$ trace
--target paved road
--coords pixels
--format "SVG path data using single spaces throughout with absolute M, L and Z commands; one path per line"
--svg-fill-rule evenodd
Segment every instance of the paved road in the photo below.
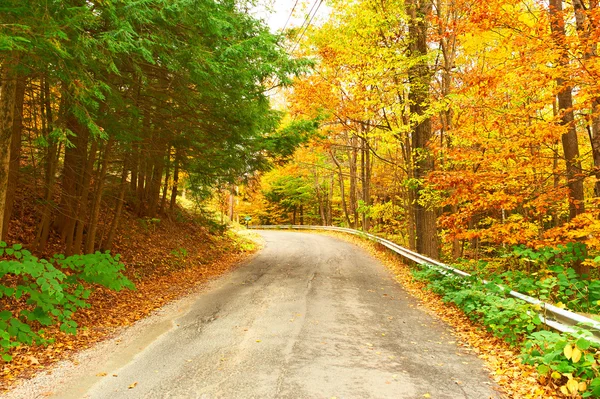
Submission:
M 147 344 L 120 368 L 106 371 L 108 376 L 95 378 L 94 384 L 83 397 L 96 398 L 192 398 L 205 399 L 228 398 L 339 398 L 499 398 L 479 359 L 457 347 L 448 328 L 419 309 L 418 303 L 403 290 L 380 263 L 353 245 L 330 237 L 297 232 L 262 231 L 266 247 L 247 264 L 217 281 L 208 292 L 201 294 L 184 315 L 174 320 L 172 327 Z M 54 392 L 59 397 L 77 396 L 78 383 Z

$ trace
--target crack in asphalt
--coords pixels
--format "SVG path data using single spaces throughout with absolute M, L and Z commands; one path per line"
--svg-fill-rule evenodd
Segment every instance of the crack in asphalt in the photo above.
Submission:
M 419 308 L 418 301 L 401 288 L 382 264 L 356 246 L 331 237 L 296 232 L 264 231 L 265 248 L 251 260 L 231 273 L 211 283 L 205 291 L 199 293 L 183 315 L 169 316 L 175 326 L 138 350 L 135 356 L 127 355 L 123 361 L 107 361 L 104 371 L 118 377 L 84 377 L 96 384 L 77 384 L 82 373 L 51 388 L 59 398 L 74 397 L 100 399 L 143 398 L 258 399 L 289 399 L 336 398 L 342 399 L 421 398 L 427 393 L 431 398 L 452 399 L 459 397 L 478 399 L 500 397 L 480 359 L 463 347 L 458 346 L 451 329 Z M 107 357 L 118 360 L 126 348 L 116 347 Z

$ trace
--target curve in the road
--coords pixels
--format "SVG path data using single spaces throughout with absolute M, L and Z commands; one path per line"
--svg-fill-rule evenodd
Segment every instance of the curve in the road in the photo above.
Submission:
M 148 345 L 119 370 L 106 370 L 107 377 L 96 377 L 97 381 L 83 396 L 90 398 L 194 398 L 205 399 L 228 398 L 424 398 L 481 398 L 499 397 L 481 361 L 475 356 L 458 346 L 449 327 L 420 309 L 419 303 L 401 288 L 382 264 L 356 246 L 332 237 L 297 232 L 261 231 L 266 247 L 248 263 L 215 282 L 210 290 L 199 295 L 186 314 L 177 319 L 173 328 Z M 55 392 L 58 397 L 72 396 L 78 389 L 77 383 L 66 384 Z

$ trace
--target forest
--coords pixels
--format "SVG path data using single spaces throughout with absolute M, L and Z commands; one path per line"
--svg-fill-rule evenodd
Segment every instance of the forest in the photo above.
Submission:
M 297 54 L 316 61 L 315 71 L 297 78 L 285 97 L 289 112 L 287 126 L 301 132 L 302 123 L 310 140 L 286 164 L 261 176 L 261 184 L 248 185 L 239 206 L 262 224 L 277 223 L 339 225 L 382 234 L 435 259 L 484 258 L 501 254 L 506 248 L 523 245 L 533 249 L 576 243 L 586 247 L 587 256 L 575 265 L 579 274 L 587 274 L 598 266 L 593 255 L 598 253 L 600 182 L 600 103 L 598 43 L 600 32 L 600 10 L 596 1 L 551 2 L 510 0 L 486 1 L 368 1 L 334 2 L 327 23 L 307 30 Z
M 296 55 L 315 61 L 314 70 L 295 79 L 293 87 L 285 90 L 286 117 L 283 127 L 305 135 L 308 141 L 282 164 L 240 188 L 239 214 L 250 215 L 256 224 L 299 224 L 349 227 L 379 235 L 434 259 L 442 260 L 476 276 L 468 285 L 435 270 L 414 271 L 413 278 L 465 312 L 492 333 L 522 350 L 524 362 L 536 366 L 541 381 L 566 397 L 600 397 L 600 379 L 597 370 L 597 346 L 572 335 L 540 330 L 536 309 L 514 301 L 497 287 L 506 287 L 594 318 L 600 308 L 600 123 L 600 8 L 597 0 L 495 0 L 487 1 L 425 0 L 360 0 L 349 2 L 333 0 L 325 23 L 286 32 Z
M 273 35 L 264 21 L 252 16 L 253 1 L 220 0 L 4 0 L 0 1 L 0 300 L 8 306 L 0 308 L 0 356 L 8 364 L 24 345 L 52 343 L 44 329 L 54 326 L 64 332 L 76 332 L 76 312 L 85 307 L 93 285 L 113 290 L 133 289 L 131 268 L 110 252 L 135 225 L 149 238 L 165 223 L 184 220 L 183 199 L 202 213 L 211 207 L 217 217 L 203 215 L 202 223 L 223 233 L 225 219 L 258 225 L 290 224 L 350 227 L 382 236 L 427 256 L 565 308 L 593 317 L 600 309 L 600 9 L 599 0 L 329 0 L 327 20 L 311 23 L 322 1 L 315 0 L 302 24 Z M 413 279 L 468 312 L 490 332 L 523 351 L 524 361 L 536 366 L 539 380 L 568 396 L 600 396 L 599 345 L 582 336 L 567 336 L 540 330 L 536 309 L 505 300 L 504 295 L 476 282 L 468 288 L 432 271 L 416 271 Z M 159 249 L 179 264 L 189 250 L 178 246 Z
M 238 8 L 236 2 L 156 1 L 47 1 L 3 1 L 0 43 L 2 53 L 0 191 L 1 228 L 3 240 L 14 230 L 16 190 L 24 184 L 32 188 L 38 219 L 35 239 L 31 246 L 43 254 L 52 231 L 58 232 L 66 255 L 110 249 L 126 202 L 139 217 L 152 218 L 174 208 L 177 196 L 186 186 L 199 200 L 208 197 L 212 188 L 227 186 L 239 176 L 268 168 L 269 156 L 276 156 L 277 138 L 268 138 L 281 116 L 271 109 L 265 93 L 268 87 L 284 84 L 303 68 L 302 62 L 291 60 L 278 45 L 278 39 L 260 22 Z M 110 208 L 108 219 L 98 220 L 102 207 Z
M 197 0 L 47 0 L 4 0 L 0 2 L 0 367 L 0 389 L 17 375 L 60 359 L 58 347 L 87 346 L 116 326 L 131 323 L 187 290 L 189 286 L 225 271 L 248 245 L 230 236 L 220 221 L 203 210 L 216 191 L 228 189 L 242 178 L 267 169 L 295 146 L 275 130 L 284 114 L 271 108 L 268 91 L 291 83 L 291 79 L 307 70 L 312 61 L 290 57 L 280 43 L 282 39 L 249 12 L 252 2 Z M 87 332 L 72 337 L 82 325 Z

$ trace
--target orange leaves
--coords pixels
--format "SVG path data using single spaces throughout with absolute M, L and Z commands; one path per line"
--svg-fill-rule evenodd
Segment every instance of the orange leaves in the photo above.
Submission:
M 600 215 L 598 210 L 581 214 L 569 222 L 547 230 L 543 235 L 543 242 L 552 245 L 564 244 L 568 242 L 578 241 L 586 244 L 589 251 L 596 251 L 600 250 L 600 219 L 598 218 Z M 592 266 L 597 267 L 598 265 L 591 261 L 587 261 L 588 266 Z
M 479 326 L 474 325 L 464 313 L 456 307 L 443 302 L 439 296 L 428 291 L 422 290 L 422 283 L 413 280 L 408 267 L 402 263 L 386 249 L 371 242 L 341 234 L 333 234 L 343 239 L 350 241 L 365 248 L 372 254 L 381 260 L 396 276 L 397 281 L 412 295 L 420 300 L 423 305 L 427 310 L 453 327 L 457 340 L 464 349 L 473 352 L 485 362 L 492 378 L 501 388 L 506 397 L 529 399 L 548 398 L 548 399 L 561 397 L 552 386 L 540 384 L 538 380 L 539 375 L 535 368 L 522 363 L 518 353 L 503 341 L 482 330 Z
M 119 327 L 129 325 L 170 301 L 186 294 L 200 283 L 225 272 L 234 266 L 249 253 L 247 245 L 234 241 L 231 237 L 210 235 L 202 228 L 188 220 L 177 223 L 163 220 L 153 233 L 149 233 L 140 228 L 135 219 L 127 219 L 125 227 L 130 240 L 117 242 L 117 252 L 122 254 L 121 260 L 126 264 L 128 277 L 136 281 L 137 291 L 124 290 L 117 293 L 101 288 L 97 289 L 90 297 L 91 308 L 78 310 L 74 318 L 81 327 L 76 336 L 61 332 L 55 327 L 47 329 L 47 333 L 56 339 L 54 343 L 46 347 L 18 347 L 11 354 L 15 356 L 11 363 L 0 364 L 0 392 L 10 386 L 19 378 L 28 377 L 60 360 L 71 357 L 73 353 L 105 338 Z M 177 248 L 179 254 L 186 254 L 186 259 L 179 259 L 164 248 Z

